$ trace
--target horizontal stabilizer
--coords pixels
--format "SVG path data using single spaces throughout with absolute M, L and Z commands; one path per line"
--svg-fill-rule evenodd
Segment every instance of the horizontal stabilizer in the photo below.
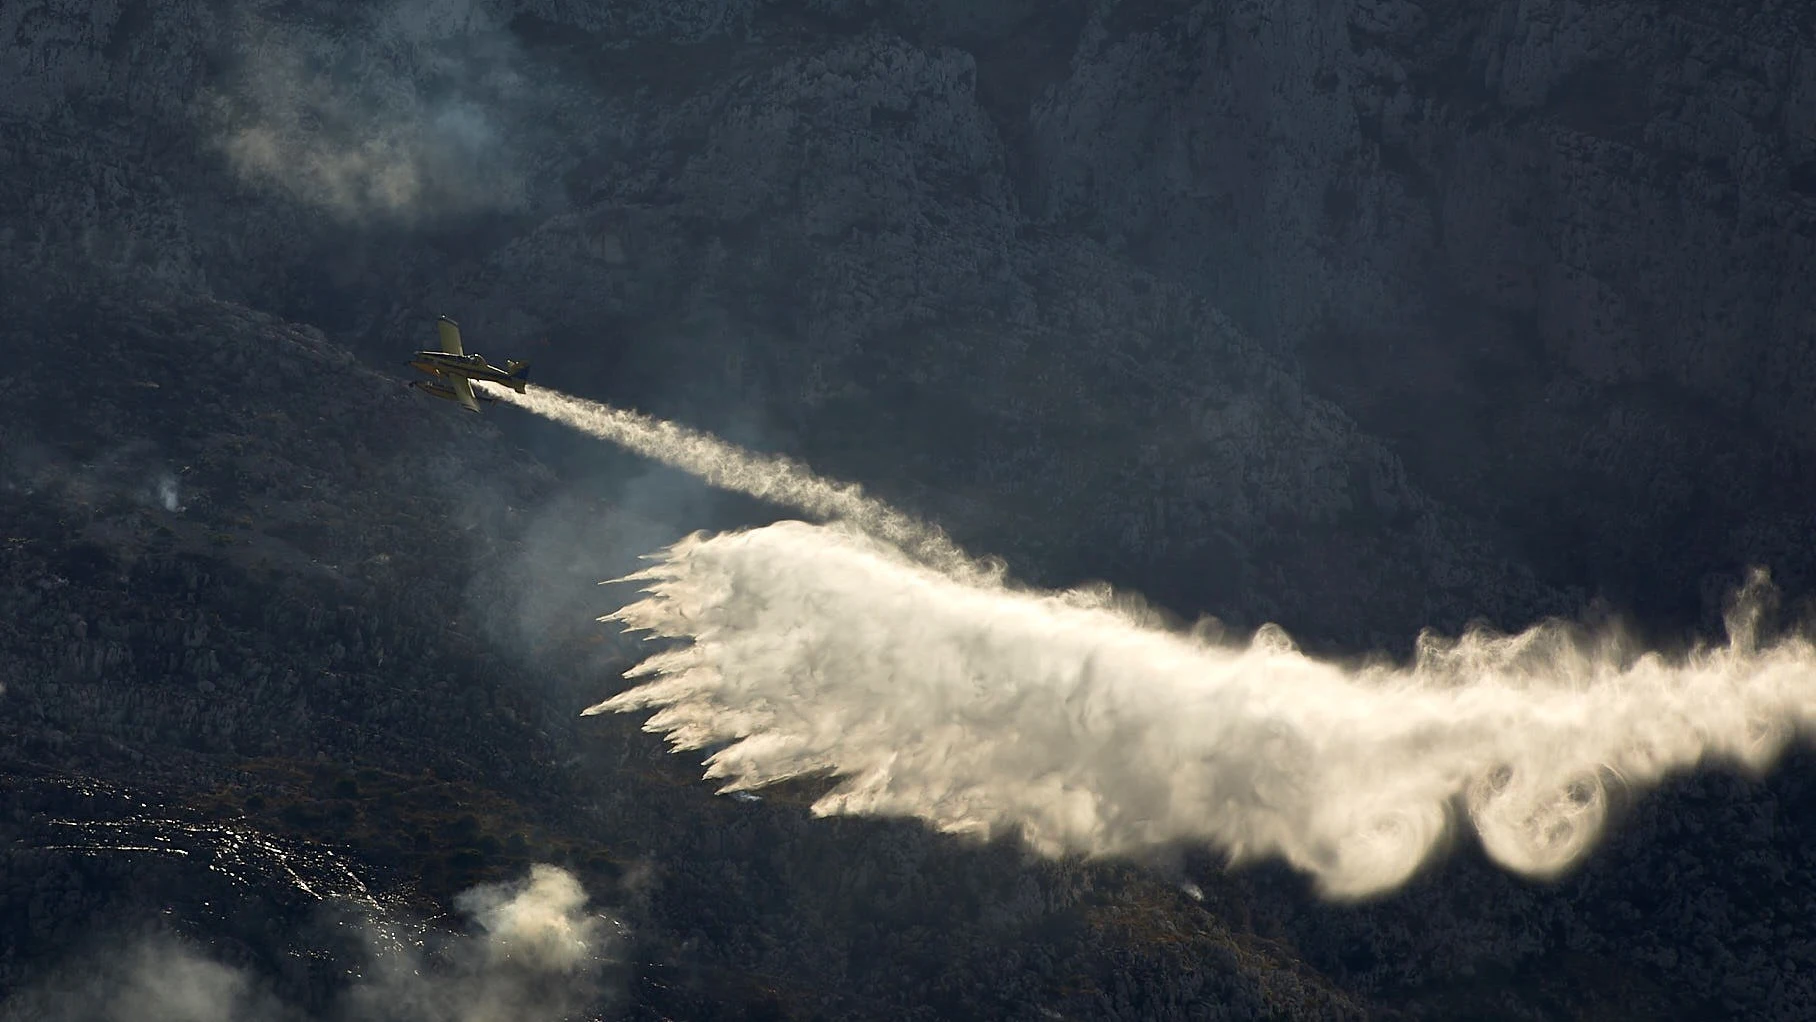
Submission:
M 507 360 L 506 371 L 508 378 L 505 383 L 518 393 L 524 393 L 527 385 L 526 377 L 529 363 L 525 361 Z

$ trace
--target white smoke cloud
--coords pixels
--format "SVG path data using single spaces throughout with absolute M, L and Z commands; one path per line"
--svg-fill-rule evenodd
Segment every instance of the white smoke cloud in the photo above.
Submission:
M 105 1018 L 122 1022 L 231 1022 L 251 1018 L 274 1020 L 295 1016 L 254 986 L 250 978 L 239 970 L 194 956 L 174 944 L 147 944 L 129 956 L 130 963 L 121 988 L 106 994 Z
M 587 895 L 576 878 L 555 866 L 538 865 L 519 883 L 482 886 L 458 896 L 455 905 L 477 925 L 478 934 L 447 949 L 433 968 L 411 955 L 379 954 L 374 981 L 353 988 L 347 1014 L 354 1019 L 406 1018 L 423 1022 L 517 1022 L 522 1019 L 564 1019 L 599 1001 L 607 971 L 620 950 L 621 932 L 611 920 L 586 912 Z
M 179 487 L 176 477 L 168 473 L 161 473 L 155 483 L 155 487 L 157 502 L 165 511 L 175 513 L 183 510 L 179 497 Z
M 1592 635 L 1552 622 L 1515 635 L 1422 636 L 1411 667 L 1342 665 L 1305 656 L 1276 625 L 1232 643 L 1203 628 L 1184 634 L 1110 591 L 1039 592 L 1010 586 L 997 565 L 978 565 L 934 529 L 788 460 L 758 456 L 682 427 L 537 389 L 523 395 L 488 387 L 498 397 L 728 487 L 834 520 L 829 527 L 786 522 L 746 532 L 685 538 L 633 579 L 648 582 L 647 597 L 603 619 L 683 644 L 648 657 L 627 676 L 647 680 L 585 712 L 657 710 L 644 725 L 681 749 L 717 748 L 706 771 L 737 792 L 808 774 L 833 773 L 842 778 L 815 812 L 916 816 L 948 831 L 986 836 L 1011 829 L 1047 853 L 1122 854 L 1188 841 L 1219 846 L 1235 861 L 1277 855 L 1314 876 L 1327 896 L 1355 899 L 1404 884 L 1464 820 L 1496 862 L 1534 878 L 1553 876 L 1582 858 L 1604 828 L 1610 784 L 1643 786 L 1714 757 L 1763 771 L 1797 733 L 1816 724 L 1816 647 L 1798 635 L 1762 642 L 1759 615 L 1769 588 L 1762 573 L 1736 603 L 1727 644 L 1674 657 L 1634 649 L 1613 631 Z
M 237 42 L 243 65 L 229 90 L 214 96 L 220 145 L 235 173 L 248 182 L 277 189 L 350 221 L 375 215 L 397 218 L 516 208 L 524 202 L 528 184 L 515 158 L 521 148 L 505 129 L 524 91 L 511 38 L 468 0 L 402 0 L 373 11 L 359 31 L 329 37 L 299 26 L 253 21 L 245 25 Z
M 478 931 L 427 951 L 406 950 L 373 934 L 369 959 L 339 1005 L 319 1017 L 353 1022 L 508 1022 L 576 1017 L 609 999 L 606 982 L 622 951 L 623 933 L 616 923 L 587 909 L 587 893 L 573 876 L 555 867 L 538 864 L 522 882 L 480 887 L 457 897 L 457 907 L 469 916 Z M 124 953 L 104 955 L 54 982 L 25 991 L 0 1004 L 0 1020 L 41 1019 L 110 1022 L 239 1022 L 246 1019 L 305 1022 L 311 1014 L 279 1000 L 248 971 L 209 959 L 197 948 L 162 937 L 140 942 Z
M 457 899 L 457 906 L 477 920 L 485 932 L 487 959 L 492 963 L 515 960 L 547 972 L 570 972 L 586 962 L 598 941 L 598 920 L 582 914 L 588 897 L 575 877 L 556 867 L 539 864 L 533 867 L 527 882 L 520 885 L 487 885 L 465 893 Z
M 243 970 L 208 959 L 169 935 L 143 940 L 124 952 L 96 956 L 71 974 L 14 995 L 0 1004 L 0 1018 L 8 1020 L 69 1020 L 73 1022 L 237 1022 L 250 1019 L 284 1022 L 302 1017 L 278 1002 Z

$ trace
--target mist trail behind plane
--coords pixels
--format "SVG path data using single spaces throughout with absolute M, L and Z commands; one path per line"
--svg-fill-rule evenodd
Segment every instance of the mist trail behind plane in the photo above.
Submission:
M 971 557 L 936 528 L 865 494 L 860 485 L 824 479 L 786 456 L 757 454 L 718 438 L 671 422 L 534 386 L 521 393 L 482 381 L 474 381 L 474 387 L 491 396 L 689 473 L 714 486 L 791 507 L 821 519 L 846 521 L 954 577 L 983 581 L 1001 576 L 1001 564 Z
M 601 620 L 691 643 L 648 657 L 626 676 L 647 680 L 585 712 L 656 710 L 644 726 L 683 750 L 720 744 L 706 771 L 735 791 L 824 771 L 841 778 L 815 812 L 915 816 L 947 831 L 986 835 L 1013 829 L 1045 853 L 1121 854 L 1183 841 L 1215 844 L 1237 861 L 1277 855 L 1312 875 L 1328 897 L 1357 898 L 1397 888 L 1465 821 L 1497 863 L 1531 877 L 1553 876 L 1579 860 L 1604 830 L 1610 786 L 1642 787 L 1714 757 L 1756 772 L 1766 769 L 1800 730 L 1816 730 L 1816 647 L 1803 637 L 1762 638 L 1762 610 L 1770 589 L 1760 573 L 1736 599 L 1726 644 L 1671 658 L 1631 648 L 1618 634 L 1589 635 L 1553 622 L 1513 635 L 1422 636 L 1413 665 L 1352 667 L 1307 657 L 1274 625 L 1239 643 L 1170 631 L 1100 595 L 1020 590 L 970 569 L 961 551 L 900 513 L 785 461 L 753 457 L 708 436 L 557 395 L 533 392 L 512 401 L 719 483 L 845 520 L 821 527 L 795 522 L 677 542 L 643 573 L 646 597 Z M 941 556 L 910 556 L 894 544 L 898 535 Z

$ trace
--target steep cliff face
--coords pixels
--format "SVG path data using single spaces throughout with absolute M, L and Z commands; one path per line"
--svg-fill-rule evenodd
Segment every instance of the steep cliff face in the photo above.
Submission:
M 1459 300 L 1504 329 L 1536 326 L 1545 354 L 1594 383 L 1661 375 L 1740 408 L 1755 399 L 1758 414 L 1788 428 L 1808 422 L 1733 384 L 1734 365 L 1795 341 L 1806 296 L 1795 285 L 1811 246 L 1807 173 L 1816 113 L 1809 26 L 1779 4 L 1695 5 L 1538 3 L 1324 3 L 1279 12 L 1222 4 L 1116 4 L 1084 31 L 1069 74 L 1035 105 L 1037 203 L 1045 217 L 1089 224 L 1179 275 L 1228 292 L 1228 311 L 1252 330 L 1296 342 L 1338 323 L 1370 323 L 1384 333 L 1416 332 Z
M 1359 1010 L 1297 960 L 1366 997 L 1433 1015 L 1768 1016 L 1806 1002 L 1809 865 L 1805 760 L 1763 786 L 1702 777 L 1642 804 L 1587 871 L 1556 887 L 1527 886 L 1464 860 L 1384 904 L 1340 911 L 1312 903 L 1289 881 L 1203 870 L 1204 907 L 1146 877 L 1003 861 L 901 827 L 809 820 L 789 807 L 736 816 L 630 728 L 573 736 L 552 725 L 589 700 L 509 691 L 492 668 L 395 667 L 446 639 L 435 609 L 505 592 L 524 620 L 469 619 L 479 656 L 523 653 L 592 608 L 569 592 L 650 547 L 696 521 L 659 499 L 658 527 L 576 527 L 596 502 L 507 457 L 490 429 L 401 403 L 345 353 L 390 364 L 447 311 L 491 354 L 531 355 L 543 380 L 789 452 L 924 513 L 1040 582 L 1100 576 L 1249 625 L 1269 618 L 1355 651 L 1482 614 L 1514 626 L 1600 590 L 1668 625 L 1713 608 L 1743 562 L 1768 563 L 1793 595 L 1810 591 L 1807 321 L 1813 146 L 1810 24 L 1787 6 L 1603 3 L 777 2 L 63 2 L 0 3 L 0 337 L 8 575 L 1 581 L 15 681 L 0 750 L 38 766 L 149 772 L 205 788 L 236 758 L 319 749 L 499 784 L 557 817 L 589 801 L 567 842 L 608 842 L 675 864 L 648 917 L 655 963 L 687 977 L 644 1003 L 695 1017 L 749 1006 L 709 991 L 781 976 L 790 1012 L 1001 1017 L 983 994 L 1130 1018 L 1232 1005 L 1338 1015 Z M 459 570 L 329 569 L 434 547 L 403 518 L 429 507 L 485 542 L 483 587 Z M 89 465 L 124 451 L 194 466 L 169 509 L 151 476 L 108 489 Z M 930 994 L 903 964 L 956 962 L 965 980 Z M 620 662 L 606 650 L 558 662 L 590 683 Z M 462 498 L 476 466 L 489 483 L 484 500 Z
M 651 172 L 591 178 L 586 200 L 488 256 L 474 274 L 437 294 L 495 327 L 566 309 L 553 341 L 584 359 L 589 343 L 618 348 L 594 363 L 602 386 L 623 399 L 726 429 L 755 419 L 762 442 L 790 446 L 830 473 L 863 480 L 942 519 L 967 539 L 1055 579 L 1101 572 L 1186 606 L 1332 626 L 1314 606 L 1328 599 L 1359 608 L 1374 641 L 1414 618 L 1458 624 L 1470 612 L 1529 614 L 1546 596 L 1502 562 L 1485 536 L 1408 484 L 1398 460 L 1195 294 L 1130 266 L 1087 237 L 1030 228 L 1019 214 L 1000 136 L 976 97 L 977 61 L 954 48 L 921 49 L 894 35 L 873 35 L 775 60 L 661 114 L 615 105 L 603 117 Z
M 1127 0 L 1053 5 L 400 3 L 357 11 L 314 5 L 11 4 L 5 17 L 6 233 L 10 257 L 141 274 L 313 321 L 355 345 L 394 347 L 428 309 L 457 308 L 481 335 L 549 339 L 537 358 L 564 383 L 788 446 L 850 476 L 874 476 L 878 449 L 913 469 L 880 484 L 959 520 L 965 498 L 1007 505 L 1090 491 L 1092 505 L 1038 538 L 1039 522 L 973 534 L 1014 556 L 1079 542 L 1101 553 L 1051 563 L 1055 578 L 1098 573 L 1246 621 L 1278 615 L 1312 632 L 1365 643 L 1482 613 L 1507 623 L 1571 606 L 1500 565 L 1518 560 L 1552 587 L 1593 592 L 1668 623 L 1704 618 L 1746 561 L 1769 563 L 1794 590 L 1812 577 L 1801 534 L 1810 478 L 1807 345 L 1814 121 L 1807 24 L 1776 6 L 1326 3 L 1292 8 Z M 1313 607 L 1311 562 L 1355 560 L 1353 574 L 1387 577 L 1418 558 L 1414 546 L 1443 561 L 1404 580 L 1428 595 L 1348 622 Z M 1137 380 L 1116 365 L 1170 359 L 1171 370 Z M 1139 404 L 1149 421 L 1106 421 L 1100 410 Z M 1349 606 L 1383 605 L 1355 580 Z
M 1314 388 L 1394 444 L 1417 481 L 1444 499 L 1516 529 L 1526 554 L 1560 582 L 1573 573 L 1549 548 L 1568 547 L 1584 582 L 1653 612 L 1693 605 L 1704 573 L 1763 558 L 1805 582 L 1810 565 L 1797 540 L 1811 462 L 1810 271 L 1815 250 L 1816 44 L 1808 11 L 1779 4 L 1329 3 L 1284 7 L 1133 2 L 1111 5 L 1085 27 L 1067 72 L 1037 97 L 1030 115 L 1028 210 L 1043 222 L 1079 226 L 1163 277 L 1193 287 L 1275 351 L 1296 354 Z
M 116 995 L 85 958 L 132 959 L 145 929 L 189 937 L 192 961 L 247 969 L 286 1003 L 338 1018 L 369 955 L 332 912 L 373 910 L 379 925 L 429 933 L 463 887 L 511 878 L 532 862 L 559 862 L 636 934 L 625 948 L 630 975 L 596 1008 L 622 1018 L 1014 1018 L 1292 1013 L 1321 1018 L 1359 1018 L 1359 1001 L 1153 875 L 1113 864 L 1037 862 L 1009 843 L 982 849 L 906 821 L 815 820 L 797 788 L 768 791 L 754 804 L 721 797 L 631 718 L 576 718 L 628 662 L 584 615 L 601 607 L 594 573 L 579 581 L 594 599 L 551 609 L 568 577 L 555 563 L 589 565 L 628 520 L 559 486 L 479 418 L 424 404 L 311 331 L 223 302 L 108 283 L 72 285 L 52 304 L 39 286 L 0 289 L 0 345 L 9 353 L 0 418 L 0 700 L 0 1018 L 97 1017 L 42 1009 L 58 980 Z M 402 996 L 383 1001 L 390 1017 L 443 1018 Z M 574 541 L 541 550 L 558 529 Z M 211 1004 L 208 986 L 180 988 Z
M 79 18 L 46 6 L 20 24 L 14 63 L 29 83 L 13 101 L 17 252 L 34 265 L 96 264 L 305 318 L 370 351 L 393 351 L 430 309 L 458 309 L 473 336 L 548 337 L 537 357 L 553 380 L 786 448 L 927 512 L 1044 581 L 1106 575 L 1195 613 L 1208 610 L 1249 625 L 1268 619 L 1356 646 L 1403 642 L 1422 624 L 1453 628 L 1478 613 L 1509 625 L 1571 606 L 1507 557 L 1493 534 L 1424 494 L 1392 452 L 1307 388 L 1302 373 L 1226 319 L 1190 280 L 1156 276 L 1090 233 L 1026 211 L 1030 152 L 1046 101 L 998 64 L 1006 40 L 1032 30 L 1058 55 L 1080 17 L 1025 9 L 900 12 L 769 8 L 721 23 L 620 16 L 599 23 L 577 11 L 409 4 L 360 12 L 164 5 Z M 1004 106 L 1005 87 L 1035 106 Z

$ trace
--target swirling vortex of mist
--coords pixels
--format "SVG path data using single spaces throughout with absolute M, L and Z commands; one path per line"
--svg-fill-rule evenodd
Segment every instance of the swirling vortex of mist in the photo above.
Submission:
M 1799 731 L 1816 727 L 1816 646 L 1797 634 L 1763 641 L 1759 627 L 1770 584 L 1759 571 L 1735 600 L 1727 642 L 1672 657 L 1635 649 L 1620 636 L 1546 622 L 1514 636 L 1475 631 L 1455 639 L 1423 634 L 1411 665 L 1346 665 L 1305 656 L 1275 625 L 1237 643 L 1169 628 L 1137 604 L 1104 590 L 1047 592 L 1017 588 L 914 520 L 786 462 L 770 462 L 698 433 L 546 392 L 527 396 L 487 391 L 722 484 L 842 520 L 819 526 L 787 521 L 748 531 L 686 538 L 630 579 L 646 582 L 645 597 L 604 618 L 657 638 L 692 640 L 644 659 L 626 677 L 647 680 L 585 712 L 656 711 L 644 725 L 680 750 L 715 746 L 705 773 L 735 792 L 815 773 L 840 777 L 814 812 L 917 816 L 946 831 L 986 836 L 1013 829 L 1044 854 L 1124 855 L 1184 841 L 1216 844 L 1236 862 L 1277 854 L 1314 877 L 1326 897 L 1359 899 L 1404 884 L 1463 820 L 1498 864 L 1531 877 L 1552 877 L 1580 859 L 1605 827 L 1611 785 L 1645 786 L 1712 757 L 1763 772 Z

